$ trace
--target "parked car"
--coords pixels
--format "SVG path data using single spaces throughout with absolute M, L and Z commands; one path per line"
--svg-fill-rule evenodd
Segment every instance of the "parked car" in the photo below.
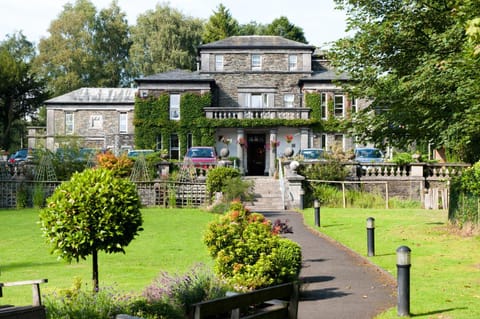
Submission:
M 187 163 L 191 161 L 195 166 L 206 166 L 218 163 L 217 162 L 217 156 L 216 151 L 214 147 L 200 146 L 190 147 L 185 156 L 183 160 Z
M 142 155 L 145 156 L 149 154 L 151 154 L 155 152 L 154 150 L 150 149 L 139 149 L 137 150 L 129 150 L 127 154 L 127 156 L 133 158 L 137 158 Z
M 363 148 L 356 148 L 354 152 L 355 156 L 355 161 L 363 163 L 373 163 L 384 162 L 384 155 L 380 149 L 376 148 L 372 148 L 367 147 Z
M 326 154 L 324 150 L 320 148 L 308 148 L 300 151 L 299 154 L 300 155 L 302 156 L 304 161 L 312 161 L 325 160 L 325 156 Z
M 8 164 L 11 165 L 19 164 L 19 163 L 27 160 L 29 151 L 27 148 L 23 148 L 25 149 L 21 149 L 16 152 L 12 154 L 8 160 Z

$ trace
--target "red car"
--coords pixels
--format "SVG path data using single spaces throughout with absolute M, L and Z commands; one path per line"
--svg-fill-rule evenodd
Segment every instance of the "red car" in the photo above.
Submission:
M 192 162 L 195 166 L 202 167 L 207 167 L 212 165 L 216 165 L 217 161 L 217 155 L 214 147 L 200 146 L 196 146 L 190 148 L 187 152 L 183 160 L 188 163 Z

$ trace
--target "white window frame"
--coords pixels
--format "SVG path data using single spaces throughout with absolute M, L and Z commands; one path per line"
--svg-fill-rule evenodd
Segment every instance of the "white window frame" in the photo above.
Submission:
M 172 93 L 171 95 L 170 93 L 170 101 L 169 108 L 170 116 L 170 120 L 180 120 L 180 94 L 176 93 Z
M 297 55 L 290 54 L 288 57 L 288 63 L 289 71 L 293 71 L 297 70 L 298 66 L 298 60 Z
M 287 93 L 289 94 L 284 94 L 283 98 L 284 102 L 284 107 L 288 108 L 292 108 L 294 107 L 295 95 L 291 93 Z
M 120 112 L 119 115 L 119 132 L 120 134 L 124 134 L 128 133 L 128 113 L 126 112 Z
M 334 96 L 334 116 L 338 118 L 339 117 L 344 117 L 345 115 L 345 99 L 344 95 L 336 94 Z M 337 102 L 337 98 L 340 99 L 341 99 L 341 103 Z M 341 110 L 341 115 L 340 113 Z
M 252 108 L 274 108 L 274 93 L 259 93 L 255 92 L 253 93 L 240 93 L 238 97 L 239 104 L 241 107 Z
M 92 129 L 103 129 L 103 116 L 99 114 L 91 114 L 90 117 L 89 128 Z
M 73 134 L 74 132 L 74 116 L 73 112 L 66 112 L 65 115 L 65 134 Z
M 223 71 L 224 69 L 224 56 L 222 54 L 218 54 L 216 55 L 215 56 L 215 71 Z
M 171 159 L 180 159 L 180 141 L 178 135 L 179 134 L 174 133 L 170 135 L 169 146 L 169 154 Z M 173 156 L 176 152 L 179 155 L 177 156 Z M 174 145 L 174 140 L 176 143 L 176 145 Z
M 354 97 L 350 97 L 350 101 L 351 113 L 356 113 L 358 112 L 357 105 L 357 99 Z
M 327 93 L 323 92 L 321 94 L 321 115 L 322 119 L 327 119 L 328 117 L 328 108 L 327 97 Z
M 262 56 L 259 54 L 252 54 L 251 57 L 251 67 L 252 71 L 258 71 L 262 70 Z

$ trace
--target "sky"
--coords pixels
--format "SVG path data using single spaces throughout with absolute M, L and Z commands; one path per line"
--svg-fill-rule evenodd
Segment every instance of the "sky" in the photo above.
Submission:
M 286 16 L 291 23 L 302 28 L 309 44 L 319 47 L 328 47 L 328 43 L 345 36 L 346 19 L 344 12 L 334 9 L 335 5 L 333 0 L 303 0 L 299 1 L 291 0 L 174 0 L 166 1 L 144 0 L 118 0 L 119 7 L 126 13 L 129 25 L 135 24 L 137 16 L 144 13 L 148 10 L 153 10 L 157 4 L 166 4 L 181 11 L 184 15 L 207 20 L 221 3 L 229 10 L 231 14 L 241 25 L 254 21 L 263 24 L 267 24 L 282 16 Z M 57 18 L 62 11 L 65 4 L 75 2 L 71 0 L 0 0 L 0 41 L 4 40 L 7 35 L 21 30 L 28 40 L 37 44 L 41 38 L 49 36 L 48 29 L 51 22 Z M 91 0 L 98 11 L 109 6 L 112 0 Z

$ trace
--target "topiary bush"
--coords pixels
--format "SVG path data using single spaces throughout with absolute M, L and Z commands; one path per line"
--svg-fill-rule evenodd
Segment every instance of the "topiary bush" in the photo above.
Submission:
M 204 239 L 210 254 L 215 260 L 215 271 L 236 289 L 242 291 L 255 289 L 293 281 L 297 279 L 301 266 L 301 249 L 299 245 L 287 239 L 280 237 L 277 233 L 272 231 L 272 223 L 261 214 L 252 213 L 244 208 L 240 202 L 231 203 L 230 211 L 216 221 L 209 224 L 207 231 L 204 235 Z
M 70 180 L 61 184 L 47 200 L 47 207 L 40 212 L 41 228 L 44 236 L 52 246 L 52 253 L 56 254 L 68 261 L 83 259 L 92 254 L 93 270 L 93 287 L 98 291 L 98 275 L 97 254 L 99 250 L 108 253 L 125 252 L 124 248 L 137 236 L 143 222 L 140 210 L 140 200 L 135 185 L 126 179 L 116 178 L 111 170 L 103 169 L 87 169 L 80 173 L 75 173 Z

